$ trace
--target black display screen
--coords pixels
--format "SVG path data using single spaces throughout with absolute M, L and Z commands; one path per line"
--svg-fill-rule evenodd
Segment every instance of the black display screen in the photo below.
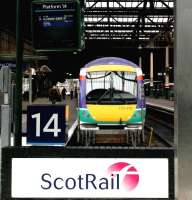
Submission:
M 33 18 L 32 16 L 33 34 L 33 40 L 34 48 L 37 49 L 46 49 L 51 48 L 49 49 L 57 48 L 61 49 L 66 48 L 75 48 L 77 44 L 78 38 L 77 20 L 75 19 L 77 18 L 76 13 L 77 12 L 76 7 L 76 3 L 72 1 L 73 2 L 69 2 L 63 1 L 65 2 L 33 2 L 32 5 L 32 10 Z

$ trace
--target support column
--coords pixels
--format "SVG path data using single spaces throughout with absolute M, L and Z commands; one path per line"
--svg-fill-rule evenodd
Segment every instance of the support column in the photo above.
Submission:
M 192 1 L 188 0 L 181 0 L 183 1 L 176 0 L 176 13 L 175 17 L 176 25 L 174 29 L 176 33 L 175 36 L 175 43 L 174 47 L 175 53 L 174 57 L 176 65 L 174 69 L 175 75 L 176 96 L 175 101 L 175 129 L 176 139 L 175 144 L 178 145 L 178 166 L 176 166 L 176 174 L 178 174 L 178 190 L 179 190 L 178 197 L 179 200 L 184 200 L 182 199 L 191 200 L 192 198 L 192 150 L 192 125 L 191 121 L 192 113 L 192 39 L 192 28 L 191 24 L 192 16 Z
M 150 96 L 153 96 L 153 91 L 154 85 L 153 80 L 154 82 L 153 77 L 153 71 L 154 65 L 153 60 L 154 58 L 152 50 L 150 53 Z
M 138 48 L 139 50 L 139 65 L 141 69 L 142 67 L 142 46 L 140 44 Z
M 22 0 L 17 0 L 16 15 L 17 15 L 16 18 L 16 89 L 15 108 L 15 132 L 14 143 L 17 147 L 21 146 L 22 136 L 22 69 L 23 51 L 22 32 Z
M 29 104 L 32 104 L 32 68 L 30 68 L 29 79 Z
M 168 99 L 169 97 L 169 46 L 166 46 L 165 53 L 165 98 Z
M 142 67 L 142 57 L 140 55 L 139 60 L 139 65 L 141 69 Z

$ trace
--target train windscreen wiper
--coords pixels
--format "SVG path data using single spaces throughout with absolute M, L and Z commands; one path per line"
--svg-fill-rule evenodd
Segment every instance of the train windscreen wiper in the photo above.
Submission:
M 108 88 L 104 93 L 96 102 L 97 105 L 109 92 L 110 92 L 111 88 Z

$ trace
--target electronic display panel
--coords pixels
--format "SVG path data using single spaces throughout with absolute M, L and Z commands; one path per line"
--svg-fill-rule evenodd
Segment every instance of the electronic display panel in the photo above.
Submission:
M 81 21 L 79 17 L 80 13 L 80 8 L 77 1 L 46 1 L 42 2 L 36 1 L 32 3 L 32 29 L 33 43 L 34 47 L 37 51 L 40 50 L 55 50 L 70 49 L 74 49 L 79 47 L 80 33 L 79 29 Z

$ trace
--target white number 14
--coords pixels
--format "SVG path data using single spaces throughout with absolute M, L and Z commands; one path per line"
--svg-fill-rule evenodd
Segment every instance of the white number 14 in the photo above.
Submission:
M 61 132 L 61 129 L 58 128 L 58 114 L 53 114 L 46 124 L 43 129 L 43 132 L 52 132 L 54 133 L 54 137 L 58 137 L 58 133 Z M 40 117 L 40 113 L 38 113 L 31 116 L 31 117 L 36 119 L 36 137 L 40 137 L 40 121 L 41 121 Z M 49 128 L 52 123 L 53 121 L 53 128 Z

